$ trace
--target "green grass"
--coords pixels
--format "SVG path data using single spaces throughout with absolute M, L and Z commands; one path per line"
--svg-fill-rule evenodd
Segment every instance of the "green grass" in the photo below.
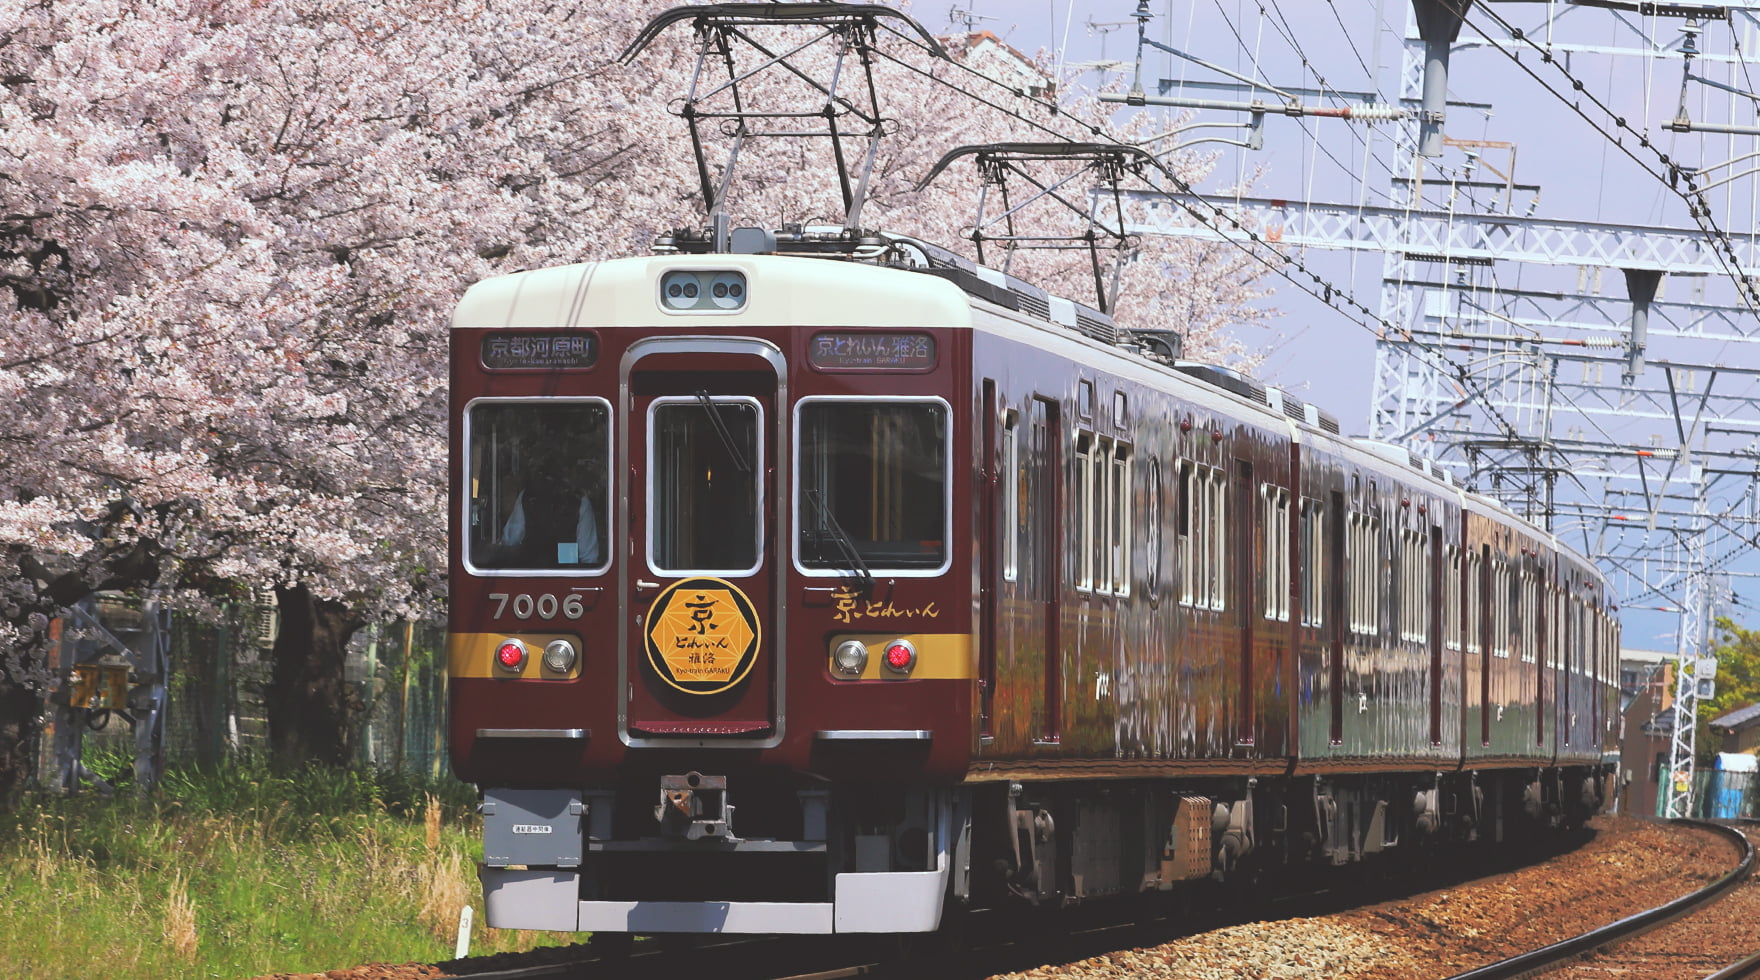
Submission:
M 249 978 L 277 972 L 318 972 L 370 962 L 431 962 L 452 959 L 460 908 L 471 903 L 482 920 L 475 862 L 480 854 L 472 791 L 459 783 L 428 786 L 404 777 L 318 769 L 277 776 L 261 766 L 242 765 L 217 772 L 171 772 L 150 798 L 34 795 L 0 818 L 0 972 L 11 979 L 110 976 L 169 978 Z M 473 928 L 472 954 L 518 950 L 572 940 L 573 936 L 485 929 Z

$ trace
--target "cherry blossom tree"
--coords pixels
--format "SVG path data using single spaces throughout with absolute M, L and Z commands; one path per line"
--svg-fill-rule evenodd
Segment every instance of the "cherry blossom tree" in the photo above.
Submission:
M 44 678 L 42 650 L 50 615 L 95 587 L 139 587 L 212 600 L 256 583 L 273 583 L 292 624 L 277 652 L 271 726 L 283 754 L 345 759 L 341 645 L 364 616 L 422 615 L 443 594 L 445 330 L 449 308 L 468 282 L 499 272 L 619 251 L 660 229 L 646 222 L 664 210 L 622 175 L 657 166 L 662 107 L 644 98 L 654 79 L 614 61 L 627 13 L 592 3 L 563 10 L 536 3 L 24 3 L 0 4 L 0 223 L 0 285 L 11 293 L 0 344 L 0 428 L 9 463 L 0 474 L 0 610 L 6 622 L 0 772 L 20 772 L 21 728 Z
M 50 618 L 96 588 L 147 589 L 196 608 L 272 585 L 284 609 L 270 701 L 272 739 L 282 757 L 346 761 L 351 751 L 342 655 L 351 632 L 373 618 L 433 615 L 445 594 L 446 332 L 450 308 L 471 282 L 506 271 L 645 252 L 657 233 L 703 220 L 682 123 L 667 112 L 689 60 L 689 31 L 663 38 L 629 66 L 617 61 L 622 48 L 663 4 L 553 0 L 0 0 L 0 541 L 0 797 L 16 787 L 42 689 Z M 1020 122 L 937 82 L 922 72 L 882 71 L 892 120 L 863 222 L 942 241 L 957 239 L 975 208 L 976 181 L 913 188 L 937 157 L 960 142 L 1023 138 Z M 1143 315 L 1174 317 L 1207 345 L 1229 324 L 1263 317 L 1247 275 L 1181 248 L 1164 248 L 1132 274 L 1156 281 Z M 789 160 L 800 148 L 769 146 L 741 173 L 740 206 L 749 223 L 816 219 L 834 198 L 830 180 Z

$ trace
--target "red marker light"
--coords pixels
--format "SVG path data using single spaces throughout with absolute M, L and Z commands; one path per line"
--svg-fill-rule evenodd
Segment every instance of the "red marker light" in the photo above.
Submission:
M 515 640 L 510 640 L 500 645 L 496 652 L 497 660 L 501 667 L 510 670 L 519 670 L 524 664 L 526 657 L 525 645 Z
M 895 642 L 887 647 L 884 654 L 887 667 L 894 671 L 902 673 L 910 671 L 916 658 L 915 650 L 909 645 L 903 642 Z

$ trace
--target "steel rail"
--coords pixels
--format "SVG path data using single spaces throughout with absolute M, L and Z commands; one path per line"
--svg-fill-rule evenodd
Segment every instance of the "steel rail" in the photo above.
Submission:
M 1705 980 L 1751 980 L 1760 976 L 1760 951 L 1746 958 L 1706 976 Z M 1760 829 L 1760 819 L 1750 818 L 1741 818 L 1738 823 Z
M 1569 939 L 1454 975 L 1447 980 L 1507 980 L 1537 972 L 1598 949 L 1656 929 L 1709 903 L 1733 888 L 1748 877 L 1756 859 L 1752 842 L 1738 828 L 1699 820 L 1678 818 L 1670 820 L 1670 824 L 1703 828 L 1723 835 L 1742 850 L 1742 859 L 1735 869 L 1703 888 L 1663 904 Z
M 1760 952 L 1707 976 L 1704 980 L 1749 980 L 1760 975 Z

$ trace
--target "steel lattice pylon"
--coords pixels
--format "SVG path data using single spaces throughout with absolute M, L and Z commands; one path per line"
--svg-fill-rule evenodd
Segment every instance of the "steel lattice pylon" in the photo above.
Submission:
M 1685 775 L 1685 789 L 1666 798 L 1670 814 L 1690 811 L 1696 708 L 1704 677 L 1711 617 L 1730 577 L 1755 577 L 1735 561 L 1755 548 L 1755 504 L 1760 486 L 1760 319 L 1754 308 L 1753 280 L 1760 275 L 1760 219 L 1720 208 L 1722 228 L 1708 215 L 1706 191 L 1744 176 L 1710 181 L 1732 162 L 1685 165 L 1678 140 L 1654 170 L 1685 184 L 1678 224 L 1637 224 L 1536 214 L 1539 187 L 1515 184 L 1513 143 L 1446 139 L 1443 89 L 1471 94 L 1471 77 L 1452 56 L 1477 49 L 1567 52 L 1574 58 L 1652 58 L 1644 77 L 1665 67 L 1706 85 L 1707 65 L 1735 71 L 1760 45 L 1760 4 L 1646 6 L 1607 0 L 1584 6 L 1553 0 L 1518 37 L 1504 29 L 1512 6 L 1413 0 L 1399 82 L 1401 105 L 1423 104 L 1418 125 L 1391 125 L 1396 156 L 1381 206 L 1253 197 L 1203 203 L 1191 196 L 1143 193 L 1133 198 L 1131 233 L 1232 240 L 1287 263 L 1305 247 L 1384 254 L 1369 437 L 1399 442 L 1459 473 L 1467 485 L 1500 498 L 1600 562 L 1626 609 L 1668 610 L 1678 616 L 1679 673 L 1670 768 Z M 1747 133 L 1753 128 L 1690 121 L 1684 93 L 1675 119 L 1637 120 L 1643 131 Z M 1606 25 L 1616 19 L 1622 44 L 1598 44 L 1571 33 Z M 1702 19 L 1725 25 L 1730 51 L 1716 50 Z M 1487 155 L 1505 150 L 1513 166 L 1497 172 Z M 1628 120 L 1609 118 L 1605 129 L 1632 135 Z M 1454 203 L 1476 197 L 1501 198 L 1488 207 Z M 1223 208 L 1234 223 L 1209 219 L 1210 207 Z M 1535 192 L 1518 214 L 1517 187 Z M 1477 181 L 1475 167 L 1494 172 L 1500 181 Z M 1473 29 L 1459 34 L 1458 9 Z

